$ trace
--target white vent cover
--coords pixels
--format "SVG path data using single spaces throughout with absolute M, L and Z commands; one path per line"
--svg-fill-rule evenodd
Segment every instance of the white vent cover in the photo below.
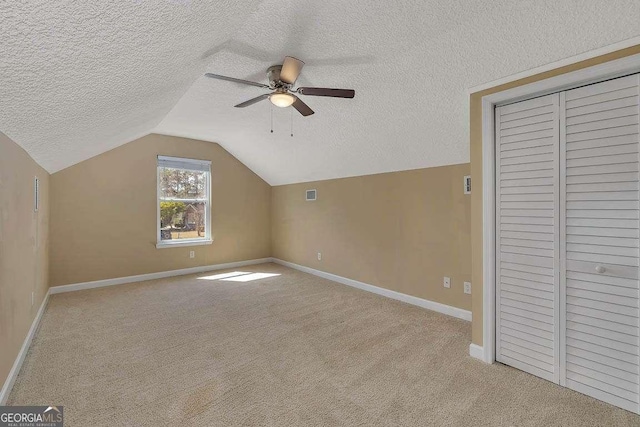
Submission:
M 464 194 L 471 194 L 471 176 L 464 176 Z
M 314 189 L 310 189 L 312 190 L 306 190 L 306 201 L 315 201 L 317 198 L 317 191 Z
M 35 176 L 34 183 L 34 212 L 38 212 L 39 206 L 39 179 Z

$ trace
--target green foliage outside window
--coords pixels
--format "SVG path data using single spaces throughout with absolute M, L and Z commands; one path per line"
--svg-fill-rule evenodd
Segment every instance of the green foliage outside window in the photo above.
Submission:
M 161 226 L 164 227 L 171 224 L 174 217 L 179 214 L 185 212 L 186 208 L 186 204 L 183 202 L 166 201 L 162 201 L 160 204 Z

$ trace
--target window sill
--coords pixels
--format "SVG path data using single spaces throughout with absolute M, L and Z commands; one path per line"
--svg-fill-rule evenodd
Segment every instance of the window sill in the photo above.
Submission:
M 161 248 L 182 247 L 189 246 L 210 245 L 214 241 L 211 239 L 204 239 L 200 240 L 177 241 L 171 242 L 166 241 L 164 242 L 160 242 L 156 244 L 156 248 L 160 249 Z

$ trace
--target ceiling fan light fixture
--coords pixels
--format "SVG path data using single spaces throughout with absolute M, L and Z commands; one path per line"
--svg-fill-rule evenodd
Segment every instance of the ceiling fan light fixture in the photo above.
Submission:
M 295 98 L 293 95 L 286 93 L 275 93 L 270 95 L 269 99 L 273 105 L 283 108 L 291 106 L 295 102 Z

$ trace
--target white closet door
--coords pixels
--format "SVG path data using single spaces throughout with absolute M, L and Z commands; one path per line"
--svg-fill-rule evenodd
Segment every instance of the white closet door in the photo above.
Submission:
M 561 296 L 561 328 L 563 332 L 561 356 L 561 383 L 575 390 L 634 412 L 638 412 L 639 394 L 639 166 L 638 160 L 639 86 L 638 74 L 576 89 L 561 94 L 561 160 Z
M 497 273 L 496 300 L 496 360 L 548 380 L 559 382 L 558 312 L 559 308 L 559 208 L 559 94 L 554 94 L 496 108 L 496 223 L 497 234 L 496 245 Z

